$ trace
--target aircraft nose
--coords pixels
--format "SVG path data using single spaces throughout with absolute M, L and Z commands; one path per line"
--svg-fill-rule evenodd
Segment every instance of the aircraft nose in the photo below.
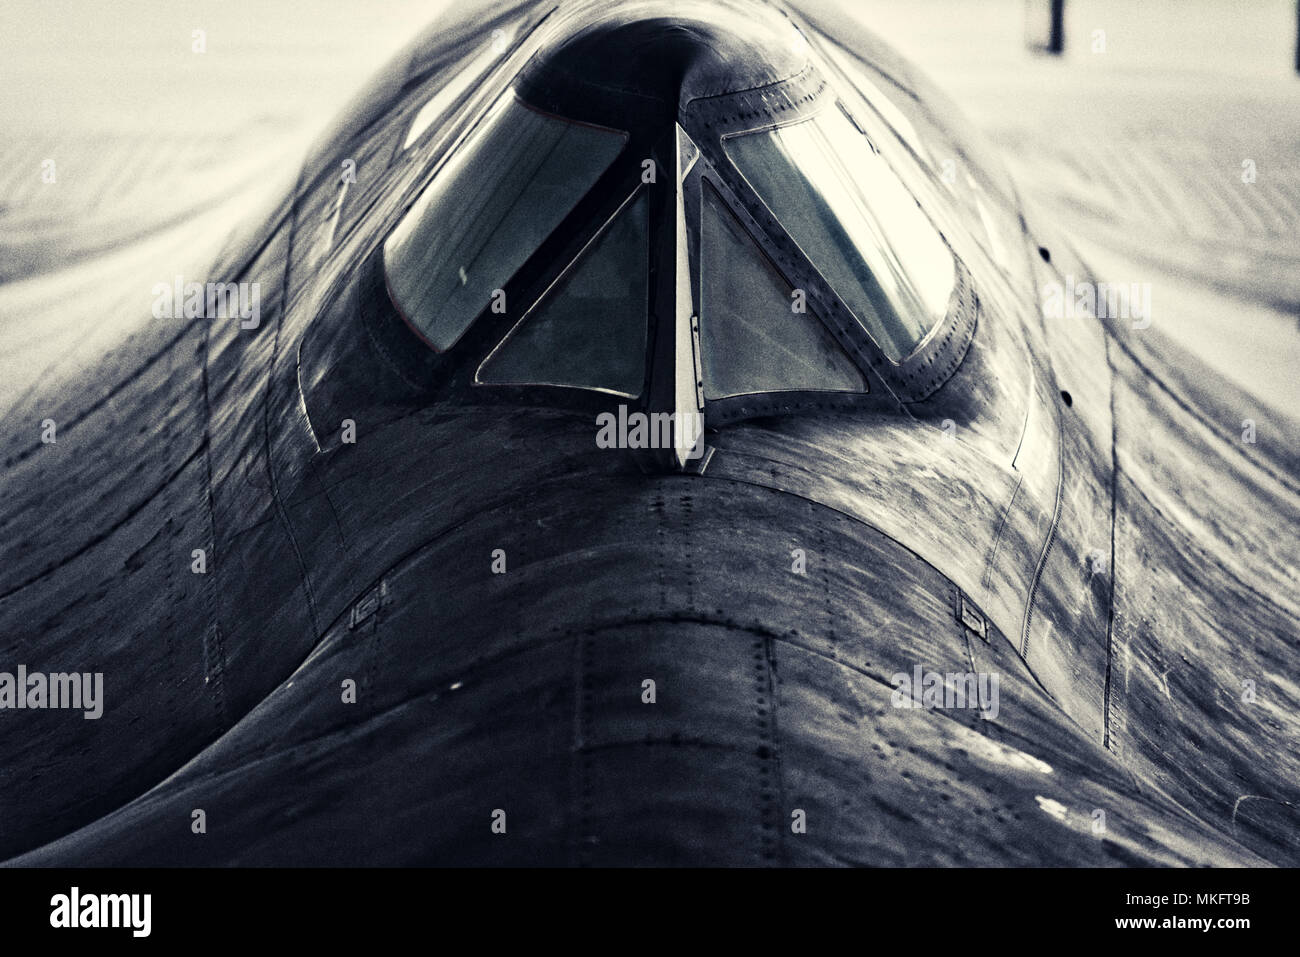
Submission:
M 958 596 L 951 582 L 890 537 L 824 505 L 735 477 L 726 469 L 697 476 L 608 476 L 580 487 L 555 483 L 461 525 L 388 577 L 388 604 L 376 616 L 370 708 L 409 728 L 400 747 L 385 744 L 384 765 L 419 769 L 424 781 L 390 780 L 383 801 L 440 823 L 411 854 L 419 861 L 614 865 L 915 864 L 921 847 L 929 864 L 976 863 L 1021 855 L 1026 862 L 1096 860 L 1099 853 L 1092 833 L 1060 834 L 988 809 L 989 787 L 1030 808 L 1048 782 L 1066 786 L 1059 755 L 1080 753 L 1102 760 L 1037 690 L 1010 645 L 989 626 L 990 644 L 969 637 L 953 611 Z M 919 667 L 941 673 L 985 672 L 1002 678 L 1000 723 L 1032 710 L 1046 762 L 989 741 L 997 729 L 972 705 L 953 711 L 900 707 L 893 676 Z M 488 825 L 495 811 L 504 812 L 503 834 Z M 979 755 L 993 753 L 1006 767 L 992 769 Z M 501 561 L 493 573 L 488 556 L 499 546 Z
M 366 708 L 405 728 L 372 778 L 386 782 L 384 802 L 439 821 L 417 858 L 441 862 L 760 865 L 828 860 L 828 832 L 799 844 L 792 826 L 812 814 L 824 826 L 854 813 L 868 820 L 880 817 L 868 804 L 869 762 L 832 787 L 831 763 L 866 754 L 879 731 L 858 724 L 889 705 L 891 686 L 862 672 L 889 668 L 870 647 L 898 632 L 925 633 L 916 609 L 949 615 L 939 576 L 927 580 L 937 594 L 912 596 L 910 614 L 893 611 L 884 587 L 869 584 L 858 598 L 842 579 L 846 571 L 916 584 L 897 570 L 899 546 L 840 515 L 797 498 L 726 480 L 634 476 L 578 490 L 551 488 L 466 524 L 387 577 L 382 607 L 357 629 L 336 639 L 348 673 L 370 671 Z M 504 812 L 503 835 L 489 829 L 494 811 Z M 502 545 L 495 573 L 490 557 Z
M 992 773 L 974 756 L 994 748 L 977 710 L 942 713 L 898 707 L 891 676 L 919 665 L 941 672 L 967 672 L 972 651 L 954 614 L 952 584 L 892 539 L 827 507 L 770 488 L 707 475 L 609 478 L 578 487 L 556 483 L 457 525 L 384 576 L 374 609 L 360 622 L 340 621 L 298 681 L 318 683 L 357 677 L 357 710 L 343 713 L 339 755 L 298 758 L 304 795 L 344 765 L 345 782 L 371 796 L 364 822 L 339 809 L 329 825 L 359 837 L 340 846 L 402 847 L 406 862 L 627 865 L 902 864 L 915 861 L 917 848 L 935 848 L 927 864 L 1005 859 L 1008 843 L 1030 860 L 1092 860 L 1098 852 L 1090 834 L 1067 838 L 987 812 Z M 338 710 L 329 689 L 309 687 L 283 706 L 292 726 L 310 729 Z M 1048 765 L 1021 755 L 1010 793 L 1030 808 Z M 1009 646 L 974 651 L 990 671 L 1019 667 Z M 1065 722 L 1045 746 L 1072 750 L 1081 746 Z
M 904 863 L 938 824 L 931 812 L 942 808 L 954 833 L 970 827 L 983 794 L 952 784 L 948 755 L 981 719 L 973 710 L 956 719 L 893 708 L 890 675 L 919 663 L 946 671 L 967 671 L 967 654 L 945 579 L 889 538 L 833 510 L 801 498 L 706 473 L 702 476 L 610 477 L 583 486 L 551 485 L 463 524 L 386 577 L 384 606 L 351 633 L 339 628 L 329 674 L 371 674 L 358 695 L 386 726 L 373 730 L 377 766 L 356 780 L 383 797 L 383 818 L 416 815 L 438 823 L 410 853 L 419 861 L 644 865 L 673 864 Z M 504 834 L 490 830 L 494 811 L 504 812 Z M 964 835 L 952 846 L 975 847 L 981 838 Z M 990 852 L 1005 834 L 989 833 Z
M 1116 819 L 1138 815 L 1137 803 L 1091 778 L 1111 759 L 1040 692 L 1007 641 L 990 626 L 989 645 L 969 635 L 953 614 L 957 596 L 948 580 L 889 537 L 822 505 L 763 486 L 705 476 L 610 477 L 581 487 L 557 482 L 473 514 L 446 528 L 391 568 L 338 619 L 309 658 L 241 722 L 145 798 L 33 858 L 75 851 L 83 864 L 273 863 L 290 856 L 304 864 L 666 865 L 1112 863 L 1114 854 L 1152 864 L 1143 842 L 1098 841 L 1090 829 L 1043 825 L 1042 795 L 1066 794 L 1080 806 L 1114 806 Z M 895 677 L 919 667 L 946 675 L 974 669 L 1004 678 L 995 722 L 968 707 L 916 708 L 896 694 Z M 222 821 L 203 841 L 176 841 L 166 827 L 141 827 L 143 819 L 182 820 L 197 806 Z

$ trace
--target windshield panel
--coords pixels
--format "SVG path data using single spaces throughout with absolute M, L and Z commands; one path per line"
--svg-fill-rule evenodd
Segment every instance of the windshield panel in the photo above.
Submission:
M 568 121 L 538 112 L 508 91 L 493 107 L 465 144 L 452 156 L 384 244 L 383 254 L 387 284 L 395 305 L 437 352 L 453 346 L 489 302 L 586 194 L 622 150 L 627 138 L 622 132 Z
M 701 347 L 705 394 L 710 399 L 769 392 L 796 391 L 866 392 L 864 377 L 818 319 L 809 312 L 796 309 L 791 287 L 776 271 L 711 187 L 705 187 L 703 196 L 702 249 Z
M 955 280 L 954 255 L 914 199 L 864 136 L 840 108 L 830 108 L 792 125 L 728 137 L 723 143 L 727 154 L 770 211 L 881 349 L 895 362 L 907 357 L 945 315 Z
M 630 201 L 534 308 L 484 362 L 475 380 L 484 385 L 548 385 L 591 389 L 634 398 L 641 394 L 645 372 L 649 283 L 648 270 L 648 195 L 643 191 Z

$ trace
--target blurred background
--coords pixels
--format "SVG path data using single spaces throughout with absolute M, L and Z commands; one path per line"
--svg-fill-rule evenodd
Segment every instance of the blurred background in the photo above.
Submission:
M 932 78 L 1001 149 L 1026 201 L 1064 230 L 1101 274 L 1153 282 L 1155 321 L 1177 314 L 1182 343 L 1240 384 L 1264 388 L 1271 403 L 1292 414 L 1300 404 L 1300 78 L 1296 68 L 1296 0 L 1065 0 L 1060 56 L 1033 50 L 1026 33 L 1044 34 L 1050 2 L 1015 0 L 846 0 L 842 9 L 893 44 Z M 366 79 L 438 14 L 444 3 L 391 0 L 376 6 L 329 0 L 289 4 L 234 0 L 97 3 L 50 0 L 4 0 L 0 43 L 0 336 L 7 336 L 28 299 L 47 295 L 53 273 L 68 296 L 147 261 L 153 271 L 167 249 L 205 230 L 216 235 L 290 180 L 303 149 Z M 1249 160 L 1255 181 L 1242 181 Z

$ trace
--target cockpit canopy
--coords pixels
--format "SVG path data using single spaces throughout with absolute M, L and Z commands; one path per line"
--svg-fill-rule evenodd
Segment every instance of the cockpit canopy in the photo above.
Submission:
M 434 353 L 472 365 L 474 388 L 542 387 L 600 392 L 677 412 L 757 414 L 778 400 L 786 410 L 830 396 L 866 396 L 876 381 L 903 391 L 919 369 L 926 389 L 957 363 L 922 355 L 942 327 L 973 323 L 969 281 L 950 247 L 820 65 L 808 41 L 783 16 L 710 4 L 691 17 L 692 4 L 675 4 L 673 17 L 648 14 L 656 8 L 642 3 L 571 30 L 556 29 L 447 156 L 382 247 L 382 271 L 393 307 Z

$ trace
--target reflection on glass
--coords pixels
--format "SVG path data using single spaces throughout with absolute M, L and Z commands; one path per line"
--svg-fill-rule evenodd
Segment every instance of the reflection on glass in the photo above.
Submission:
M 774 269 L 711 187 L 705 187 L 701 239 L 701 352 L 706 398 L 715 399 L 754 393 L 807 390 L 865 392 L 863 376 L 818 319 L 809 312 L 795 312 L 791 286 Z
M 617 131 L 574 123 L 534 111 L 508 92 L 492 108 L 468 141 L 454 154 L 386 241 L 383 252 L 388 287 L 397 308 L 437 351 L 444 351 L 454 345 L 479 313 L 595 183 L 622 149 L 627 136 Z
M 631 201 L 536 307 L 484 363 L 476 378 L 484 384 L 551 385 L 597 389 L 635 398 L 640 394 L 644 377 L 647 336 L 648 292 L 648 203 L 644 192 Z
M 885 353 L 894 361 L 904 359 L 945 315 L 955 278 L 955 265 L 951 251 L 909 193 L 864 137 L 838 107 L 829 107 L 812 118 L 788 126 L 731 137 L 724 142 L 726 152 L 773 214 Z

